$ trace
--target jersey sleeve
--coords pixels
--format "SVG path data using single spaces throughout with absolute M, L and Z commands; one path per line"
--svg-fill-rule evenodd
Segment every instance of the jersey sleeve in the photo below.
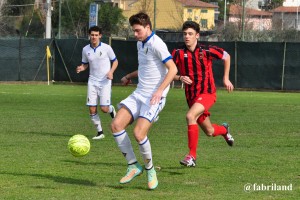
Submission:
M 177 49 L 173 49 L 172 54 L 173 59 L 175 64 L 178 65 L 179 63 L 179 50 Z
M 165 63 L 169 60 L 172 59 L 172 56 L 169 51 L 166 44 L 161 40 L 157 40 L 155 44 L 154 46 L 153 44 L 153 49 L 154 53 L 158 56 L 163 63 Z
M 225 52 L 224 49 L 221 48 L 216 46 L 210 46 L 209 49 L 210 58 L 213 59 L 222 59 L 224 55 Z
M 112 62 L 115 61 L 117 59 L 115 54 L 111 46 L 108 45 L 108 56 L 111 62 L 112 60 Z
M 88 64 L 89 62 L 85 52 L 85 48 L 83 48 L 82 53 L 82 64 Z

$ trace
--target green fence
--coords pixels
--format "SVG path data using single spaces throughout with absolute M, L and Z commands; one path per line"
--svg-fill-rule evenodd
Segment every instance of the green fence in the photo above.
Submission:
M 224 48 L 231 56 L 231 67 L 230 78 L 236 88 L 259 89 L 284 90 L 300 90 L 300 43 L 264 43 L 242 42 L 214 42 L 209 44 L 215 45 Z M 88 71 L 78 74 L 76 73 L 75 69 L 81 62 L 81 54 L 82 48 L 90 41 L 83 39 L 63 39 L 59 40 L 29 39 L 23 39 L 22 38 L 8 40 L 0 39 L 0 81 L 47 81 L 46 58 L 45 46 L 49 45 L 51 50 L 52 56 L 50 64 L 50 79 L 56 81 L 81 82 L 86 82 L 88 78 Z M 114 75 L 113 83 L 120 83 L 120 79 L 126 74 L 137 69 L 137 56 L 136 41 L 111 40 L 105 39 L 104 43 L 110 43 L 116 54 L 119 61 L 119 65 Z M 222 86 L 223 66 L 222 61 L 215 61 L 213 69 L 217 86 Z M 170 52 L 182 43 L 174 42 L 166 42 Z

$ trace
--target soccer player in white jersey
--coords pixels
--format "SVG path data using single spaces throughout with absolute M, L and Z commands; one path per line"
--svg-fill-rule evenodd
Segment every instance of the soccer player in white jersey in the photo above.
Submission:
M 98 26 L 94 26 L 89 29 L 90 44 L 85 46 L 82 51 L 82 64 L 76 68 L 77 73 L 86 70 L 89 66 L 89 76 L 88 83 L 87 100 L 86 104 L 89 108 L 90 117 L 97 130 L 97 135 L 92 139 L 102 139 L 106 136 L 104 136 L 99 115 L 97 111 L 98 101 L 102 112 L 106 113 L 110 113 L 111 117 L 114 118 L 116 113 L 115 109 L 111 103 L 111 89 L 113 74 L 116 69 L 118 65 L 118 61 L 114 52 L 112 48 L 108 45 L 102 42 L 101 43 L 102 31 Z
M 138 162 L 133 150 L 132 144 L 126 131 L 126 127 L 136 119 L 136 124 L 133 131 L 134 136 L 139 145 L 139 150 L 143 159 L 147 173 L 149 189 L 154 189 L 158 186 L 158 182 L 155 169 L 153 164 L 151 147 L 149 139 L 147 135 L 152 123 L 164 106 L 166 101 L 166 97 L 171 83 L 177 72 L 176 66 L 174 63 L 165 43 L 156 35 L 152 31 L 151 22 L 149 16 L 144 13 L 139 13 L 130 17 L 129 21 L 137 41 L 138 59 L 138 70 L 126 75 L 121 81 L 128 81 L 133 77 L 138 77 L 138 84 L 136 90 L 119 104 L 119 110 L 116 115 L 111 124 L 112 133 L 117 144 L 127 161 L 128 167 L 126 175 L 120 180 L 120 184 L 128 183 L 135 177 L 139 175 L 143 172 L 143 168 Z

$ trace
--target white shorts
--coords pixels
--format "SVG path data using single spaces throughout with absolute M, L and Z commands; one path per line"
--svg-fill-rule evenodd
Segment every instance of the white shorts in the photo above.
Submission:
M 98 104 L 98 99 L 99 101 L 99 105 L 102 106 L 107 106 L 111 105 L 111 80 L 107 79 L 108 80 L 98 81 L 97 81 L 89 79 L 88 82 L 88 88 L 86 105 L 89 106 L 97 106 Z
M 140 94 L 133 92 L 132 94 L 125 99 L 120 102 L 118 106 L 119 108 L 124 107 L 128 109 L 132 116 L 135 121 L 139 117 L 147 119 L 151 123 L 158 115 L 162 110 L 164 107 L 166 102 L 166 98 L 162 97 L 159 103 L 154 105 L 150 105 L 150 103 L 151 97 L 145 97 Z

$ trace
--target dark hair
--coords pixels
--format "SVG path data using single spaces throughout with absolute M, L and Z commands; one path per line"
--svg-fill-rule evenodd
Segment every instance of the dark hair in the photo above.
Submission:
M 148 25 L 149 25 L 151 30 L 152 30 L 152 25 L 150 19 L 150 17 L 145 13 L 141 12 L 139 13 L 138 13 L 134 15 L 133 15 L 129 18 L 129 22 L 131 26 L 135 25 L 136 24 L 140 25 L 144 27 Z
M 183 23 L 182 30 L 183 31 L 189 28 L 191 28 L 195 30 L 197 34 L 198 33 L 200 32 L 200 28 L 199 24 L 193 21 L 187 21 Z
M 102 29 L 100 27 L 96 26 L 93 26 L 89 28 L 89 33 L 90 35 L 92 31 L 97 32 L 99 32 L 99 34 L 102 34 Z

